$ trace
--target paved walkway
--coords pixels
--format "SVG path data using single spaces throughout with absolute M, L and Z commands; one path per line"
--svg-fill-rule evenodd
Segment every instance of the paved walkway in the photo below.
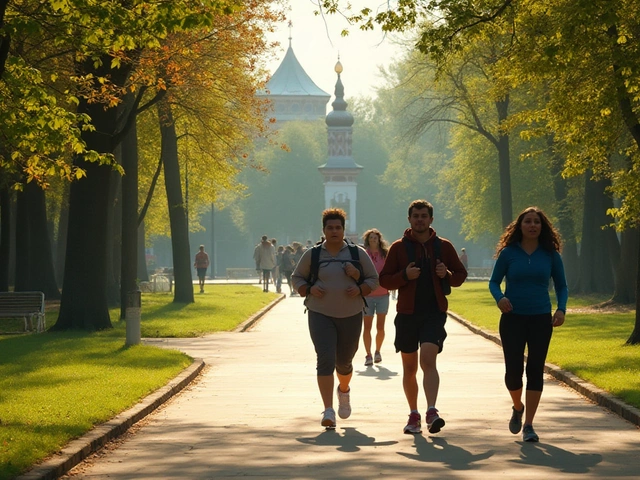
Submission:
M 535 425 L 542 441 L 537 444 L 523 443 L 520 436 L 510 434 L 507 427 L 511 405 L 503 384 L 503 364 L 500 347 L 450 319 L 447 325 L 449 336 L 439 360 L 441 386 L 438 407 L 447 424 L 439 434 L 404 435 L 402 431 L 408 412 L 402 389 L 400 357 L 393 351 L 393 315 L 387 320 L 387 338 L 382 350 L 383 362 L 373 367 L 363 367 L 364 353 L 362 346 L 356 357 L 352 389 L 353 414 L 348 420 L 339 420 L 336 431 L 325 431 L 320 425 L 322 407 L 315 380 L 315 357 L 307 329 L 302 299 L 293 297 L 280 301 L 250 330 L 244 333 L 221 333 L 198 339 L 173 339 L 153 342 L 204 359 L 207 365 L 200 377 L 114 444 L 72 470 L 65 479 L 220 479 L 242 477 L 266 479 L 359 479 L 369 478 L 506 479 L 640 478 L 639 428 L 589 401 L 572 390 L 548 377 Z M 427 409 L 422 395 L 419 409 Z

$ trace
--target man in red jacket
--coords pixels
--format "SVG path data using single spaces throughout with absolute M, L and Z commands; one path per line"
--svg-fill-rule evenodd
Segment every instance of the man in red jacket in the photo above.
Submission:
M 421 433 L 421 418 L 418 408 L 418 398 L 419 388 L 417 380 L 418 365 L 423 369 L 423 385 L 428 407 L 426 415 L 427 426 L 430 433 L 438 433 L 446 423 L 435 407 L 439 388 L 439 376 L 436 366 L 437 355 L 441 352 L 446 335 L 445 326 L 448 304 L 446 296 L 448 286 L 456 287 L 461 285 L 468 275 L 458 256 L 455 248 L 448 240 L 438 237 L 431 225 L 433 221 L 433 206 L 425 200 L 415 200 L 409 205 L 408 218 L 411 227 L 406 230 L 403 237 L 392 244 L 379 277 L 380 286 L 392 290 L 398 289 L 397 314 L 395 320 L 396 332 L 395 343 L 396 351 L 401 352 L 403 367 L 403 387 L 410 409 L 409 421 L 404 428 L 404 433 Z

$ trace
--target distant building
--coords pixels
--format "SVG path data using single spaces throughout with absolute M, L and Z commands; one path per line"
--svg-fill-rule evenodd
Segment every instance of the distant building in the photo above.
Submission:
M 297 59 L 292 48 L 290 35 L 288 49 L 280 65 L 268 82 L 265 90 L 257 93 L 258 97 L 270 99 L 272 106 L 272 110 L 269 116 L 276 119 L 276 123 L 281 122 L 300 120 L 315 120 L 324 118 L 326 114 L 326 106 L 331 96 L 317 86 L 305 71 Z

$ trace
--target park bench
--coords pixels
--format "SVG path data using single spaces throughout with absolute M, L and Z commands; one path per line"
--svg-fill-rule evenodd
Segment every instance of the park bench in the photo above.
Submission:
M 36 332 L 42 332 L 46 328 L 45 317 L 45 304 L 43 292 L 0 292 L 0 319 L 17 318 L 24 318 L 25 331 L 33 330 L 33 320 L 36 319 Z
M 226 268 L 226 274 L 227 280 L 231 279 L 252 278 L 256 277 L 257 275 L 256 269 L 252 268 Z

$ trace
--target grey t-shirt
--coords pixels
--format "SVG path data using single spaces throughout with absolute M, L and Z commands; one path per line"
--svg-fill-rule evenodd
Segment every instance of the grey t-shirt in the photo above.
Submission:
M 361 296 L 350 297 L 346 292 L 348 287 L 356 284 L 355 280 L 347 275 L 344 270 L 345 264 L 353 259 L 346 242 L 336 256 L 332 256 L 326 249 L 323 242 L 320 253 L 319 262 L 318 281 L 314 284 L 326 290 L 323 298 L 318 298 L 312 295 L 307 297 L 306 303 L 307 309 L 335 318 L 343 318 L 355 315 L 363 309 L 363 300 Z M 310 273 L 312 249 L 307 249 L 301 258 L 292 276 L 293 287 L 297 290 L 307 282 Z M 364 249 L 358 246 L 359 252 L 359 260 L 362 266 L 364 274 L 364 284 L 368 285 L 373 292 L 378 286 L 378 275 L 374 265 Z

